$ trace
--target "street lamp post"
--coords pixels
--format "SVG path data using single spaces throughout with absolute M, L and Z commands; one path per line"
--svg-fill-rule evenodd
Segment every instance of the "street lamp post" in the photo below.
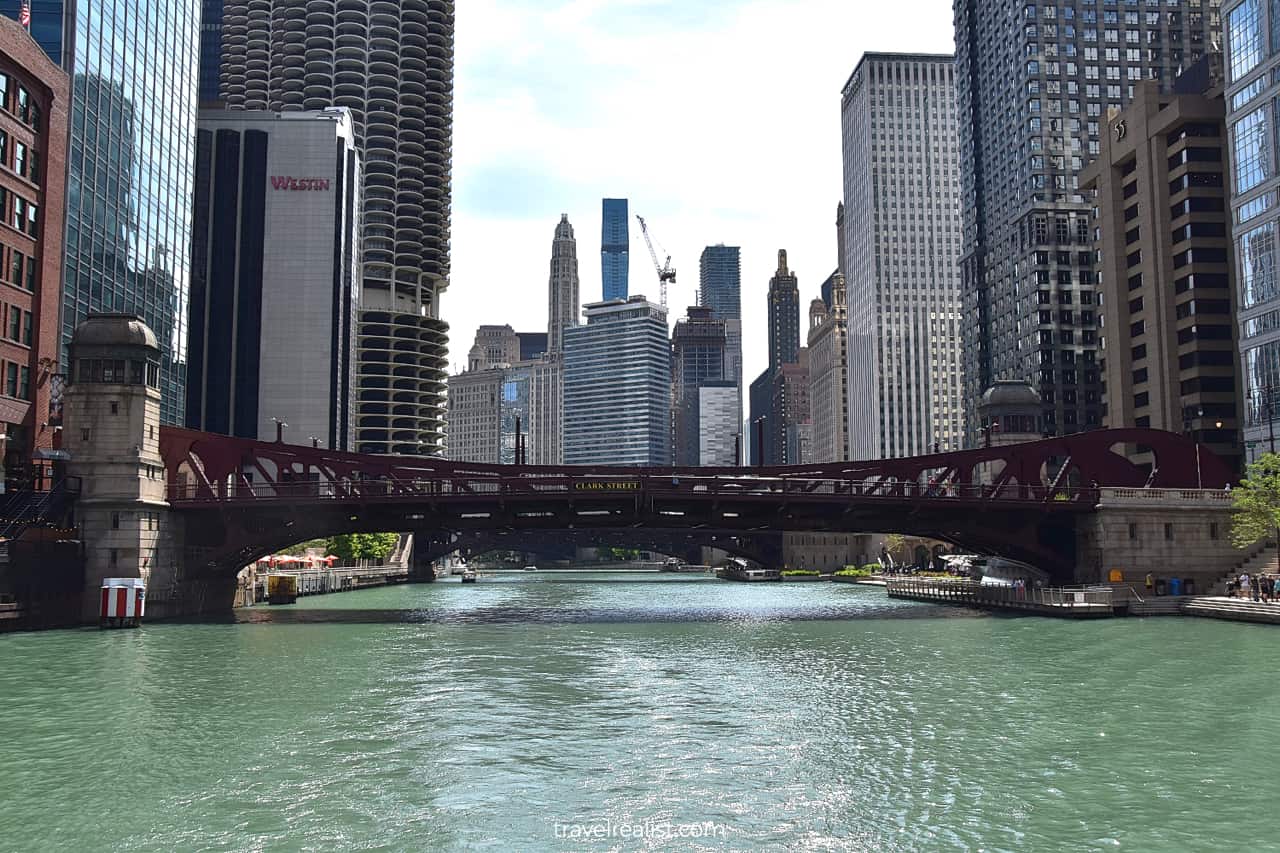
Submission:
M 276 426 L 276 443 L 283 443 L 283 429 L 289 425 L 281 419 L 272 417 L 272 419 Z

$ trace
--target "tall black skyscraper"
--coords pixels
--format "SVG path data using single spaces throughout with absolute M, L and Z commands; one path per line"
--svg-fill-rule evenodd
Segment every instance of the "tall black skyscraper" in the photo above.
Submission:
M 222 30 L 224 7 L 224 0 L 202 0 L 199 55 L 198 99 L 202 105 L 219 100 L 219 79 L 222 54 Z
M 769 370 L 778 371 L 785 364 L 795 363 L 798 357 L 800 334 L 800 301 L 797 277 L 788 268 L 786 251 L 781 249 L 778 253 L 778 269 L 770 281 L 768 296 L 769 348 Z

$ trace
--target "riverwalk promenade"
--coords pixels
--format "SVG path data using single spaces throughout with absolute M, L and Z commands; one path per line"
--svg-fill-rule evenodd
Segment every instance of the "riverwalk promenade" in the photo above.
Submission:
M 1115 615 L 1112 589 L 1108 587 L 1045 588 L 986 585 L 966 579 L 901 577 L 886 579 L 886 590 L 889 597 L 939 603 L 963 605 L 988 610 L 1016 611 L 1063 618 L 1103 618 Z

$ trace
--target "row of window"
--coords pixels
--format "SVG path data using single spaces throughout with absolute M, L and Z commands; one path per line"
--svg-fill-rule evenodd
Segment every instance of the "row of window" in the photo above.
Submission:
M 144 362 L 136 360 L 110 359 L 79 359 L 76 381 L 86 383 L 143 385 L 145 376 L 145 385 L 154 388 L 159 388 L 159 365 L 150 361 Z
M 33 238 L 38 238 L 38 205 L 0 186 L 0 220 Z
M 39 158 L 38 152 L 25 143 L 14 140 L 11 147 L 9 134 L 0 128 L 0 165 L 33 182 L 38 183 L 40 179 Z M 12 146 L 12 160 L 10 150 Z
M 29 91 L 24 87 L 16 83 L 9 74 L 0 74 L 0 107 L 16 116 L 24 123 L 39 129 L 41 113 L 39 105 Z
M 0 303 L 0 328 L 5 340 L 27 346 L 32 346 L 33 330 L 33 319 L 32 312 L 25 310 L 15 305 Z
M 5 360 L 0 362 L 0 380 L 3 384 L 0 388 L 5 396 L 25 400 L 31 400 L 30 369 L 27 365 Z

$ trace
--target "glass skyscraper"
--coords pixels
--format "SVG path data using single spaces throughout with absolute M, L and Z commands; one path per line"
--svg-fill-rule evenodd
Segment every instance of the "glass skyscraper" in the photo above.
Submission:
M 602 203 L 602 268 L 603 300 L 627 299 L 629 293 L 629 226 L 628 199 L 606 199 Z
M 1277 160 L 1280 113 L 1280 5 L 1262 0 L 1224 3 L 1227 84 L 1226 97 L 1230 173 L 1220 176 L 1230 191 L 1233 227 L 1237 320 L 1246 416 L 1244 433 L 1248 462 L 1269 449 L 1280 411 L 1280 164 Z M 1196 288 L 1204 274 L 1196 273 Z
M 224 0 L 202 0 L 202 15 L 200 27 L 198 98 L 200 103 L 219 101 L 219 81 L 222 52 L 222 29 L 224 13 Z
M 182 424 L 185 399 L 187 288 L 189 276 L 200 0 L 86 0 L 72 4 L 35 0 L 32 5 L 32 32 L 42 47 L 72 75 L 72 86 L 62 323 L 64 348 L 76 326 L 91 312 L 131 312 L 140 315 L 156 334 L 162 349 L 163 422 Z M 22 4 L 16 0 L 3 0 L 0 12 L 16 18 Z M 74 9 L 74 21 L 63 21 L 67 9 Z M 67 41 L 76 47 L 73 55 L 66 51 Z
M 563 462 L 568 465 L 600 465 L 663 466 L 671 464 L 671 359 L 666 310 L 637 295 L 624 302 L 607 302 L 585 305 L 586 323 L 564 331 L 563 438 Z
M 699 304 L 712 310 L 714 317 L 721 320 L 739 320 L 741 316 L 741 282 L 740 247 L 719 245 L 705 247 L 700 259 L 700 281 Z

